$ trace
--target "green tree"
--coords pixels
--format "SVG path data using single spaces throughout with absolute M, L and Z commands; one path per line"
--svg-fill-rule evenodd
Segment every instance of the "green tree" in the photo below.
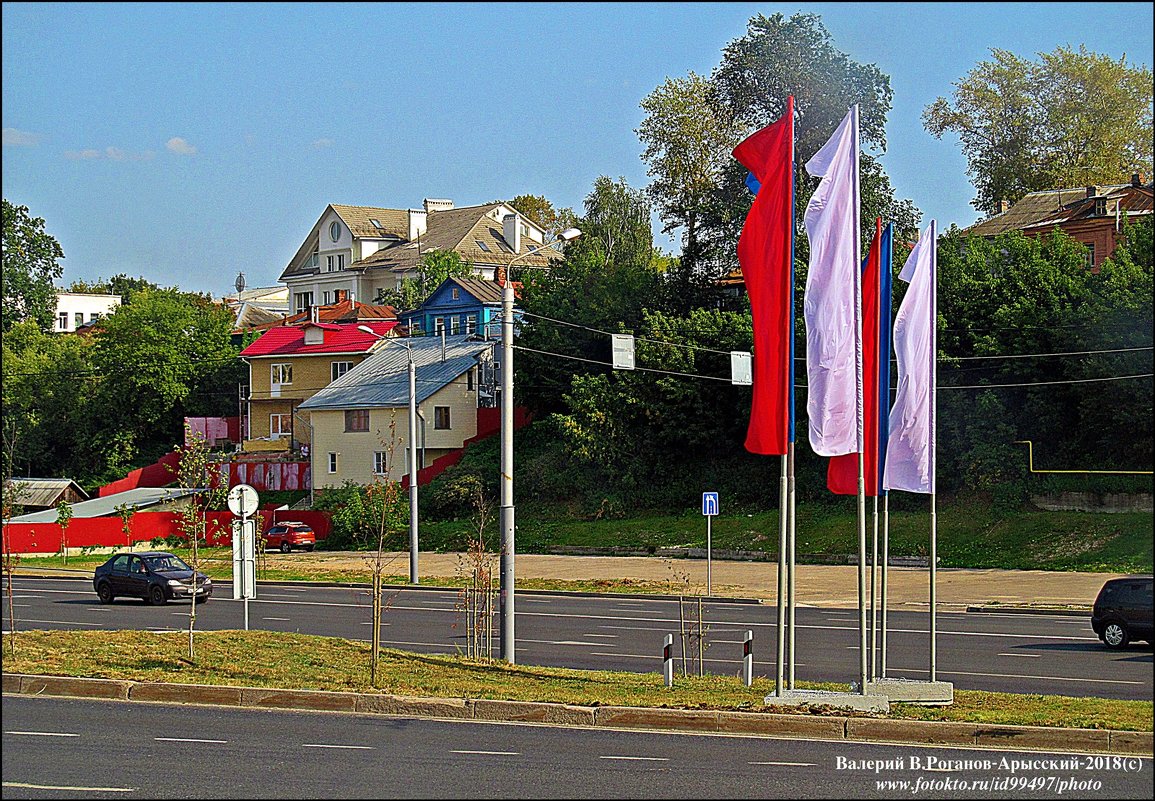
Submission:
M 553 204 L 545 196 L 524 194 L 515 197 L 509 202 L 510 206 L 549 233 L 556 232 L 564 229 L 573 218 L 572 210 L 565 208 L 559 210 L 554 208 Z
M 43 219 L 31 217 L 27 207 L 14 205 L 6 199 L 2 200 L 3 217 L 2 259 L 3 263 L 3 296 L 0 323 L 5 334 L 17 323 L 26 320 L 35 321 L 43 330 L 51 330 L 54 324 L 57 291 L 52 281 L 61 277 L 63 269 L 58 262 L 65 257 L 57 240 L 47 233 Z
M 61 552 L 63 559 L 63 564 L 67 564 L 68 551 L 67 538 L 67 533 L 73 514 L 72 506 L 65 499 L 61 499 L 55 506 L 57 512 L 56 521 L 61 530 Z
M 977 194 L 971 205 L 988 215 L 997 212 L 1002 200 L 1016 201 L 1028 192 L 1052 188 L 1128 182 L 1132 171 L 1152 171 L 1152 73 L 1149 67 L 1128 65 L 1125 55 L 1117 60 L 1081 47 L 1076 51 L 1062 45 L 1032 61 L 1005 50 L 991 49 L 992 60 L 982 61 L 956 84 L 952 99 L 940 97 L 923 110 L 924 128 L 938 139 L 949 132 L 957 135 Z
M 375 302 L 391 305 L 398 310 L 409 310 L 419 307 L 449 276 L 469 277 L 473 275 L 473 266 L 464 260 L 456 250 L 435 249 L 425 252 L 422 257 L 417 278 L 404 278 L 396 289 L 379 290 Z
M 81 279 L 74 280 L 67 290 L 71 292 L 102 294 L 111 294 L 120 296 L 122 305 L 130 304 L 136 294 L 145 291 L 152 291 L 159 290 L 160 286 L 142 277 L 130 277 L 125 274 L 117 274 L 108 279 L 98 277 L 94 282 L 87 282 Z

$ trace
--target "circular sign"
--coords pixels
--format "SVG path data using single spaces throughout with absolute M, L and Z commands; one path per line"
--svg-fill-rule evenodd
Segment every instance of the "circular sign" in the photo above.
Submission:
M 233 514 L 243 517 L 247 517 L 257 511 L 259 497 L 257 492 L 252 486 L 245 484 L 238 484 L 230 489 L 227 495 L 227 504 L 229 509 Z

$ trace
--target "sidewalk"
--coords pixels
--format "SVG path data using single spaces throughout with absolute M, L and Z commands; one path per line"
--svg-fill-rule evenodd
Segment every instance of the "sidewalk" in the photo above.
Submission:
M 968 606 L 987 604 L 1090 607 L 1104 582 L 1121 574 L 978 569 L 938 568 L 937 579 L 939 608 L 963 610 Z M 692 585 L 704 592 L 708 567 L 705 560 L 650 557 L 618 557 L 518 554 L 515 565 L 517 579 L 604 580 L 630 579 L 679 584 L 678 574 L 688 574 Z M 857 608 L 858 569 L 853 565 L 796 565 L 797 584 L 794 595 L 799 606 Z M 712 577 L 714 595 L 757 598 L 772 604 L 777 602 L 777 567 L 775 562 L 744 562 L 713 560 Z M 929 602 L 929 569 L 891 566 L 888 572 L 888 595 L 890 608 L 925 608 Z M 331 568 L 364 563 L 364 555 L 317 552 L 311 554 L 269 555 L 269 566 L 287 566 L 306 557 L 315 566 Z M 419 555 L 419 575 L 426 577 L 450 577 L 456 575 L 460 555 L 424 552 Z M 389 553 L 390 573 L 408 565 L 408 552 Z

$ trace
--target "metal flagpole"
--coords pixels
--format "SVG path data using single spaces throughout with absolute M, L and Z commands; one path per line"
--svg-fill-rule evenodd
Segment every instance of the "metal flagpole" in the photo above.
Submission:
M 888 588 L 889 536 L 888 495 L 884 491 L 883 498 L 883 525 L 881 579 L 881 600 L 880 677 L 885 679 L 887 675 L 887 624 Z
M 789 634 L 788 649 L 788 689 L 795 689 L 795 658 L 796 628 L 795 623 L 796 591 L 796 566 L 795 562 L 796 548 L 796 525 L 795 506 L 796 496 L 794 466 L 794 444 L 791 440 L 788 444 L 788 453 L 787 457 L 788 467 L 787 492 L 788 500 L 788 602 L 789 606 L 788 617 Z
M 931 220 L 931 276 L 930 357 L 931 361 L 929 443 L 930 509 L 930 618 L 930 682 L 936 682 L 937 605 L 937 528 L 936 505 L 936 448 L 937 364 L 937 228 L 935 220 Z
M 780 697 L 783 693 L 784 671 L 786 572 L 786 541 L 787 523 L 786 518 L 787 484 L 787 457 L 784 453 L 781 458 L 780 498 L 778 564 L 777 612 L 776 627 L 776 657 L 777 665 L 775 694 Z
M 878 504 L 877 493 L 872 500 L 873 504 L 872 515 L 872 552 L 870 578 L 870 666 L 869 672 L 871 681 L 877 678 L 878 659 L 877 654 L 877 596 L 879 545 L 878 536 Z

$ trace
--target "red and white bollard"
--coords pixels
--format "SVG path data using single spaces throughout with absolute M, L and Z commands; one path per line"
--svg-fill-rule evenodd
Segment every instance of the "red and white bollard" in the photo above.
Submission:
M 672 652 L 673 638 L 672 634 L 666 634 L 663 649 L 663 674 L 666 687 L 673 687 L 673 656 Z
M 752 631 L 748 630 L 744 633 L 743 650 L 743 658 L 742 675 L 744 684 L 748 687 L 752 686 L 752 672 L 753 668 L 752 645 Z

